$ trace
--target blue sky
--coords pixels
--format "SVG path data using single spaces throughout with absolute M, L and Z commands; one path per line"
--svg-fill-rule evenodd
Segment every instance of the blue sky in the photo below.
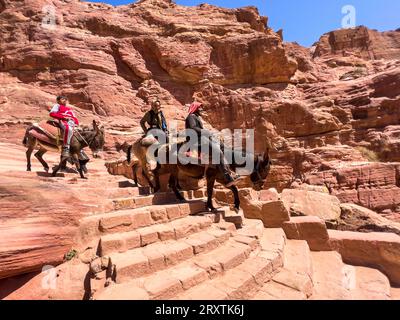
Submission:
M 352 5 L 355 9 L 356 25 L 364 25 L 372 29 L 376 29 L 381 31 L 390 30 L 394 30 L 400 28 L 400 0 L 199 0 L 175 0 L 177 4 L 192 6 L 202 3 L 208 3 L 224 7 L 234 8 L 251 5 L 258 7 L 261 14 L 269 17 L 269 21 L 268 25 L 275 30 L 284 29 L 284 41 L 296 41 L 305 46 L 309 46 L 319 39 L 322 34 L 342 27 L 342 20 L 345 15 L 342 12 L 342 8 L 347 5 Z M 105 0 L 96 2 L 104 2 L 116 5 L 131 3 L 136 1 L 130 0 Z

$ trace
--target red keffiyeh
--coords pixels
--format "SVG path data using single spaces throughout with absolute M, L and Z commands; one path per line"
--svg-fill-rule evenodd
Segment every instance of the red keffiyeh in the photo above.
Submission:
M 192 114 L 196 112 L 202 105 L 202 104 L 198 102 L 195 102 L 191 104 L 189 108 L 189 114 Z

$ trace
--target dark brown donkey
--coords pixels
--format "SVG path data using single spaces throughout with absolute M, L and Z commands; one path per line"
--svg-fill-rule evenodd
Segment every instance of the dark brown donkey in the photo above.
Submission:
M 139 159 L 144 175 L 156 192 L 160 189 L 159 179 L 160 175 L 166 174 L 170 174 L 169 185 L 175 194 L 178 200 L 184 201 L 185 200 L 178 190 L 178 176 L 180 172 L 189 177 L 200 180 L 205 177 L 207 181 L 207 207 L 211 210 L 215 210 L 212 203 L 212 198 L 215 181 L 224 184 L 224 179 L 221 173 L 213 166 L 196 165 L 190 164 L 186 165 L 180 164 L 178 159 L 178 164 L 158 164 L 156 170 L 150 170 L 146 161 L 146 157 L 147 147 L 141 146 L 140 139 L 130 147 L 127 152 L 127 159 L 129 163 L 133 153 Z M 269 148 L 266 153 L 259 155 L 248 154 L 247 160 L 253 162 L 254 168 L 247 178 L 248 185 L 251 185 L 254 190 L 261 190 L 269 173 L 272 162 L 269 156 Z M 240 210 L 240 202 L 238 189 L 235 185 L 229 188 L 233 192 L 234 198 L 234 209 Z M 245 163 L 239 165 L 235 162 L 230 165 L 231 170 L 245 167 Z M 245 157 L 247 154 L 240 150 L 235 150 L 234 153 Z M 239 159 L 235 155 L 232 160 Z M 180 146 L 178 145 L 178 151 Z
M 93 128 L 77 129 L 71 141 L 70 150 L 72 161 L 76 166 L 81 178 L 85 179 L 79 159 L 79 155 L 82 149 L 89 147 L 92 151 L 95 158 L 103 148 L 105 141 L 103 128 L 99 128 L 95 120 L 93 120 Z M 25 136 L 22 143 L 27 147 L 26 155 L 27 161 L 27 171 L 31 171 L 31 155 L 34 149 L 39 149 L 35 154 L 36 158 L 40 161 L 43 166 L 45 171 L 49 172 L 49 166 L 43 158 L 43 155 L 48 151 L 60 153 L 56 140 L 43 139 L 37 138 L 41 136 L 36 134 L 31 130 L 36 130 L 34 125 L 30 125 L 26 130 Z M 67 159 L 63 159 L 54 169 L 52 175 L 55 176 L 62 166 L 66 164 Z

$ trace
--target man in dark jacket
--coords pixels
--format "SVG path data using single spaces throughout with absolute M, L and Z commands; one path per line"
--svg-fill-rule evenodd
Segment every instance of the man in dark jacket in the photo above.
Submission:
M 195 102 L 190 105 L 189 110 L 189 114 L 186 119 L 185 124 L 186 129 L 190 129 L 195 131 L 197 135 L 199 147 L 204 146 L 210 149 L 210 154 L 219 154 L 219 163 L 215 165 L 217 165 L 217 169 L 223 174 L 225 182 L 225 187 L 230 187 L 238 182 L 238 177 L 232 175 L 228 164 L 221 149 L 220 144 L 216 142 L 211 139 L 212 135 L 210 131 L 204 129 L 202 121 L 200 115 L 202 103 Z
M 157 164 L 158 149 L 162 144 L 168 143 L 168 130 L 166 120 L 163 113 L 161 109 L 161 102 L 157 99 L 152 101 L 151 105 L 151 109 L 144 115 L 140 122 L 140 124 L 145 134 L 141 141 L 141 146 L 152 147 L 157 147 L 154 149 L 149 150 L 147 155 L 147 159 L 148 163 L 153 170 Z
M 165 133 L 167 133 L 167 124 L 163 113 L 161 109 L 161 104 L 159 100 L 156 100 L 152 102 L 151 106 L 151 110 L 148 111 L 143 117 L 140 122 L 140 124 L 144 132 L 147 134 L 148 131 L 152 129 L 159 129 L 163 131 Z M 149 127 L 145 126 L 148 125 Z

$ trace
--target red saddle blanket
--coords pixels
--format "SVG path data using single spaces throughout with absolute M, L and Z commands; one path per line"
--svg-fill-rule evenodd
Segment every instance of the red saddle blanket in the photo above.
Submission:
M 57 122 L 51 120 L 45 121 L 47 120 L 43 120 L 43 121 L 33 124 L 32 128 L 29 132 L 31 135 L 40 140 L 49 144 L 58 146 L 59 145 L 60 145 L 62 139 L 61 134 L 61 130 L 58 126 Z

